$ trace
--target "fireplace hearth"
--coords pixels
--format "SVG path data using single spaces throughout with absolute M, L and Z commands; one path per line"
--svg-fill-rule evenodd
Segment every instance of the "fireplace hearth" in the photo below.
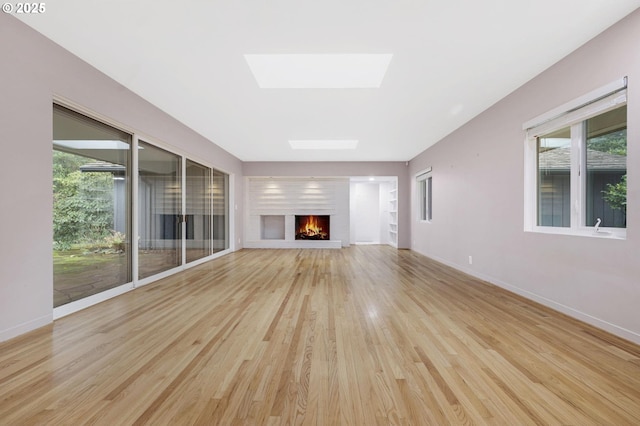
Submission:
M 330 240 L 330 215 L 295 215 L 295 240 Z

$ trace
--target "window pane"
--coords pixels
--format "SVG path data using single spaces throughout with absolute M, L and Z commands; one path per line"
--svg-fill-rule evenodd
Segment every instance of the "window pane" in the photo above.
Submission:
M 130 135 L 54 104 L 53 117 L 53 199 L 54 232 L 53 241 L 54 287 L 54 307 L 78 300 L 131 281 L 130 218 Z
M 627 146 L 626 127 L 627 110 L 625 106 L 587 120 L 587 139 L 586 162 L 587 166 L 586 187 L 586 226 L 593 226 L 599 217 L 601 220 L 600 226 L 626 228 L 626 174 L 627 170 L 626 161 Z
M 138 258 L 138 275 L 141 279 L 181 265 L 181 232 L 182 228 L 180 219 L 182 198 L 181 183 L 181 157 L 140 141 L 138 152 L 139 175 L 138 192 L 139 217 Z
M 189 160 L 186 161 L 186 213 L 187 217 L 186 226 L 186 260 L 189 262 L 211 255 L 211 169 Z
M 432 219 L 432 178 L 431 176 L 427 178 L 426 190 L 427 194 L 426 199 L 426 219 L 429 221 L 433 220 Z
M 418 192 L 419 220 L 427 220 L 427 206 L 426 187 L 427 189 L 426 179 L 421 179 L 423 180 L 418 180 L 417 184 Z
M 537 222 L 538 226 L 570 227 L 570 176 L 571 142 L 570 127 L 559 130 L 542 136 L 537 139 L 537 167 L 538 185 L 537 189 L 538 203 L 538 213 Z

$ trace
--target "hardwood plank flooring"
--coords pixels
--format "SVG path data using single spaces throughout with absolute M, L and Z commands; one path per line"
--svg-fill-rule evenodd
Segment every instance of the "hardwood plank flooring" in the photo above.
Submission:
M 339 250 L 244 250 L 219 258 L 56 321 L 53 325 L 0 344 L 0 425 L 64 424 L 137 425 L 268 425 L 291 424 L 316 425 L 445 425 L 449 424 L 526 425 L 640 425 L 640 347 L 632 344 L 411 252 L 383 246 L 355 246 Z

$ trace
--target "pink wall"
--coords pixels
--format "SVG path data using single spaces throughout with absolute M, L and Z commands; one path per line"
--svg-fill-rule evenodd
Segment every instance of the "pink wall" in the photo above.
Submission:
M 237 159 L 63 49 L 7 14 L 0 14 L 0 129 L 3 163 L 0 169 L 0 177 L 5 184 L 2 193 L 2 208 L 0 212 L 0 233 L 5 241 L 0 246 L 0 341 L 51 322 L 52 318 L 52 257 L 51 246 L 52 224 L 52 167 L 51 162 L 52 142 L 52 103 L 54 95 L 63 97 L 101 116 L 118 123 L 158 141 L 209 165 L 236 175 L 235 202 L 239 204 L 235 224 L 236 239 L 242 237 L 242 163 Z
M 433 167 L 433 224 L 419 223 L 412 217 L 411 247 L 415 250 L 626 338 L 640 343 L 640 208 L 640 57 L 640 11 L 636 11 L 622 21 L 588 43 L 411 161 L 410 176 L 427 167 Z M 628 76 L 628 228 L 626 241 L 524 232 L 524 137 L 522 123 L 623 76 Z M 473 256 L 473 265 L 468 264 L 468 256 Z

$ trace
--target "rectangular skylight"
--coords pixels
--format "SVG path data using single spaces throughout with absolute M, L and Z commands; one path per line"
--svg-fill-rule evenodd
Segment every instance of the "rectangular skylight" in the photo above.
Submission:
M 244 56 L 260 88 L 379 88 L 387 70 L 393 54 L 245 54 Z
M 289 143 L 292 149 L 321 150 L 351 150 L 356 149 L 359 140 L 290 140 Z

